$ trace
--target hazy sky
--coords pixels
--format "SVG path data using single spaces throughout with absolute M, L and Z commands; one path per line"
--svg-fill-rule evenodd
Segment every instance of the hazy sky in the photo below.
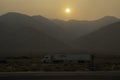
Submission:
M 71 19 L 88 20 L 95 19 L 105 16 L 113 16 L 120 17 L 120 0 L 0 0 L 0 14 L 3 14 L 7 12 L 19 12 L 24 13 L 30 15 L 42 15 L 48 18 L 52 18 L 52 19 L 56 18 L 61 19 Z M 65 10 L 66 7 L 70 7 L 72 11 L 71 12 L 70 14 L 66 14 L 64 10 Z

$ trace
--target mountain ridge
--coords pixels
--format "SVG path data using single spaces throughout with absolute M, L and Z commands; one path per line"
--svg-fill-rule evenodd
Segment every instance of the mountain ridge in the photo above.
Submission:
M 119 33 L 120 27 L 120 22 L 116 22 L 116 23 L 111 24 L 92 33 L 82 37 L 76 40 L 75 43 L 76 48 L 80 47 L 79 48 L 80 50 L 89 51 L 99 53 L 99 52 L 104 53 L 119 53 L 120 51 L 120 47 L 119 49 L 120 45 L 120 41 L 119 43 L 120 37 L 119 38 L 120 31 Z
M 0 38 L 1 36 L 0 43 L 0 50 L 1 54 L 0 55 L 5 55 L 5 54 L 10 56 L 11 55 L 21 55 L 19 54 L 23 55 L 31 53 L 36 54 L 49 53 L 47 52 L 52 53 L 53 53 L 61 51 L 67 49 L 69 46 L 54 37 L 47 34 L 42 30 L 41 31 L 41 26 L 44 27 L 46 27 L 46 24 L 40 23 L 38 24 L 34 19 L 29 16 L 23 15 L 25 14 L 13 13 L 9 13 L 7 14 L 6 14 L 2 16 L 0 16 Z M 48 25 L 51 27 L 53 26 Z

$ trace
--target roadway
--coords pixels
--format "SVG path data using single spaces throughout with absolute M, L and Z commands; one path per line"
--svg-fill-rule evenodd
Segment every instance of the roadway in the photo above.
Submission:
M 104 72 L 106 71 L 103 71 L 99 72 L 1 72 L 0 75 L 0 80 L 120 80 L 120 73 L 119 71 L 111 72 L 113 71 L 108 71 Z

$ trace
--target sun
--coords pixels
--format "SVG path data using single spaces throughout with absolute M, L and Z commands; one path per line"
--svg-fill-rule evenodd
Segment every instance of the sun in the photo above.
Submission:
M 70 8 L 66 8 L 65 11 L 66 13 L 70 13 L 71 11 L 71 9 Z

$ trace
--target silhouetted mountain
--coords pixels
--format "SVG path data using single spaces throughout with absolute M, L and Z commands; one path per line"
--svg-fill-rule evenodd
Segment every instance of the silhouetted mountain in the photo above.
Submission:
M 26 15 L 18 13 L 12 12 L 10 12 L 6 14 L 0 17 L 4 19 L 1 20 L 7 22 L 7 24 L 12 25 L 10 24 L 14 24 L 14 26 L 23 26 L 27 24 L 27 26 L 33 27 L 36 28 L 36 29 L 41 31 L 53 37 L 57 38 L 61 37 L 61 33 L 65 33 L 63 32 L 64 30 L 63 29 L 55 24 L 51 21 L 44 17 L 40 16 L 33 16 L 33 17 Z M 13 18 L 15 20 L 10 20 Z
M 26 53 L 40 54 L 41 53 L 48 53 L 46 52 L 52 53 L 66 49 L 68 46 L 66 45 L 62 42 L 58 40 L 53 37 L 46 34 L 41 28 L 42 27 L 46 27 L 46 24 L 47 26 L 48 27 L 48 25 L 45 23 L 39 21 L 39 23 L 31 17 L 23 14 L 15 13 L 7 13 L 7 14 L 0 16 L 0 51 L 1 55 L 22 55 Z M 52 26 L 50 24 L 49 27 L 54 27 L 56 26 Z M 3 53 L 7 53 L 7 54 L 3 54 Z M 8 54 L 9 52 L 11 54 Z M 50 28 L 47 29 L 49 30 Z M 56 28 L 55 30 L 57 31 Z
M 52 21 L 46 18 L 39 15 L 37 16 L 33 16 L 31 17 L 37 21 L 37 22 L 42 24 L 46 26 L 40 28 L 40 29 L 49 35 L 61 40 L 62 39 L 65 32 L 63 29 Z
M 120 53 L 120 35 L 119 37 L 120 31 L 120 22 L 116 22 L 118 23 L 114 23 L 107 26 L 97 31 L 87 35 L 80 38 L 75 41 L 76 47 L 77 48 L 80 50 L 85 51 L 99 53 L 107 53 L 105 54 L 109 53 L 108 54 L 112 53 L 110 54 Z
M 61 26 L 62 26 L 63 29 L 68 32 L 68 36 L 70 37 L 66 37 L 69 38 L 65 40 L 67 41 L 72 40 L 70 42 L 82 36 L 84 36 L 101 28 L 113 23 L 120 21 L 120 19 L 119 19 L 115 17 L 109 16 L 105 16 L 107 17 L 104 17 L 100 19 L 92 21 L 87 21 L 73 20 L 66 21 L 58 20 L 53 20 L 55 23 Z M 70 34 L 71 36 L 69 36 Z
M 41 16 L 30 16 L 18 13 L 11 12 L 4 15 L 0 16 L 0 49 L 1 55 L 20 55 L 31 54 L 50 53 L 54 53 L 62 51 L 70 52 L 74 51 L 73 52 L 75 51 L 72 49 L 64 43 L 61 41 L 63 41 L 72 45 L 72 46 L 79 49 L 76 50 L 80 51 L 97 52 L 119 52 L 120 49 L 118 48 L 120 47 L 119 42 L 119 35 L 118 37 L 119 32 L 119 28 L 120 24 L 118 21 L 120 21 L 120 20 L 114 17 L 107 16 L 98 20 L 92 21 L 81 21 L 73 20 L 67 21 L 57 20 L 53 20 L 53 21 Z M 114 23 L 116 24 L 111 24 Z M 72 44 L 73 41 L 73 45 Z

